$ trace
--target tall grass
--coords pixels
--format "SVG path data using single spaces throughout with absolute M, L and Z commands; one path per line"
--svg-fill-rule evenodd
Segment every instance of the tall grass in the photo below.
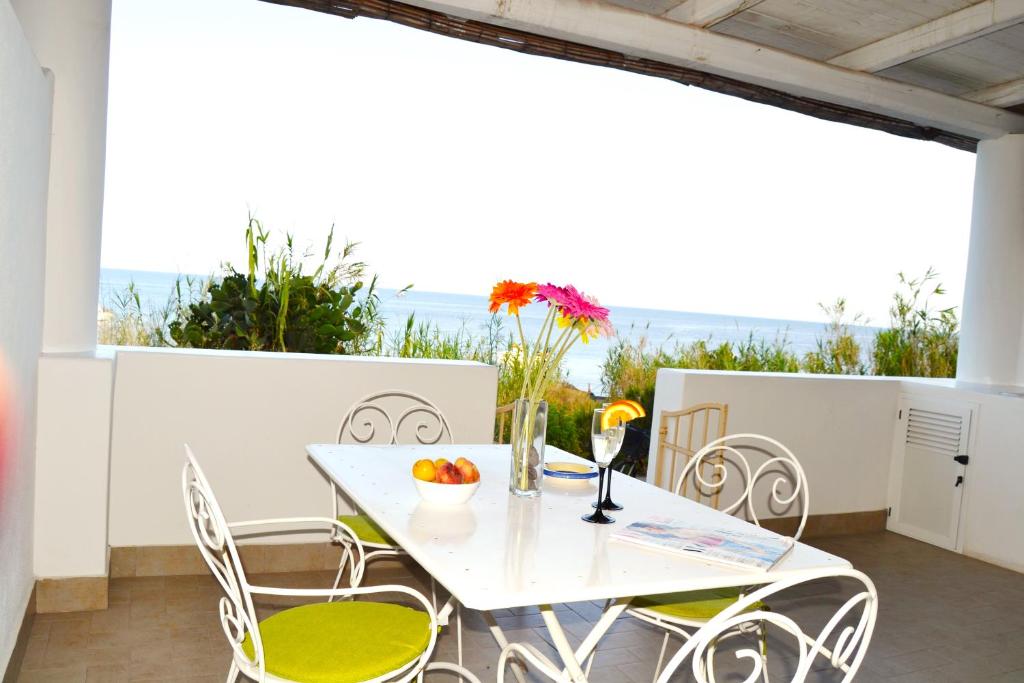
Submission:
M 659 368 L 675 368 L 769 372 L 803 372 L 819 374 L 841 374 L 931 377 L 955 377 L 958 348 L 958 323 L 955 308 L 937 308 L 933 299 L 945 293 L 934 270 L 930 269 L 921 278 L 907 278 L 902 272 L 898 276 L 899 288 L 893 296 L 889 327 L 877 331 L 868 348 L 862 348 L 851 327 L 867 323 L 860 314 L 849 316 L 846 301 L 841 298 L 831 305 L 820 305 L 830 319 L 813 350 L 800 359 L 791 351 L 785 335 L 769 341 L 751 336 L 744 342 L 713 345 L 710 339 L 652 348 L 644 334 L 619 338 L 609 350 L 603 366 L 602 383 L 609 397 L 638 400 L 652 413 L 656 374 Z M 649 428 L 650 418 L 642 425 Z
M 936 308 L 933 298 L 945 294 L 936 272 L 930 268 L 922 278 L 909 279 L 901 272 L 898 277 L 902 289 L 895 294 L 890 311 L 890 328 L 877 333 L 871 354 L 874 374 L 892 376 L 933 377 L 954 377 L 958 358 L 958 338 L 959 322 L 954 308 Z
M 678 368 L 732 371 L 953 377 L 958 355 L 958 322 L 955 309 L 937 307 L 934 300 L 945 293 L 931 268 L 920 278 L 909 278 L 899 273 L 899 288 L 892 299 L 889 328 L 878 330 L 868 348 L 862 348 L 852 329 L 867 322 L 859 315 L 849 315 L 844 298 L 821 308 L 830 317 L 814 349 L 800 358 L 792 349 L 785 331 L 770 340 L 751 334 L 741 342 L 716 342 L 711 338 L 652 347 L 643 331 L 619 337 L 610 347 L 602 367 L 602 386 L 608 397 L 638 400 L 649 414 L 634 426 L 650 429 L 657 369 Z M 455 331 L 443 331 L 435 322 L 419 320 L 413 313 L 398 330 L 388 331 L 371 281 L 368 295 L 361 300 L 358 317 L 366 322 L 353 342 L 334 351 L 383 356 L 477 361 L 498 367 L 497 404 L 506 404 L 518 397 L 523 380 L 523 352 L 501 318 L 494 315 L 477 331 L 464 324 Z M 108 344 L 158 346 L 175 345 L 168 329 L 195 312 L 195 302 L 207 300 L 212 281 L 201 282 L 182 278 L 166 304 L 153 311 L 144 310 L 138 290 L 132 284 L 106 302 L 108 314 L 100 324 L 99 341 Z M 594 397 L 567 384 L 562 367 L 546 398 L 549 403 L 548 444 L 589 457 L 591 413 L 598 404 Z M 362 276 L 365 264 L 354 262 L 355 271 L 327 271 L 333 286 Z M 352 251 L 346 246 L 340 263 L 343 267 Z M 283 280 L 275 284 L 278 291 L 287 289 Z M 323 277 L 324 270 L 317 270 L 313 280 Z M 255 281 L 251 262 L 249 279 Z

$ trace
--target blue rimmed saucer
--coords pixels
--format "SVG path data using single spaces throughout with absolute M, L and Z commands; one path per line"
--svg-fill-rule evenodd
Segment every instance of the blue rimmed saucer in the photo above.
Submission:
M 545 476 L 568 480 L 582 480 L 591 479 L 597 477 L 598 473 L 595 467 L 591 465 L 569 462 L 550 462 L 544 464 L 544 472 Z

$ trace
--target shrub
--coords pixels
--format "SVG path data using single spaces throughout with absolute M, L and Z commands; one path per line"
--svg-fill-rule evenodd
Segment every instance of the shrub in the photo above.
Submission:
M 333 226 L 329 233 L 321 261 L 312 273 L 304 273 L 304 262 L 311 254 L 296 254 L 291 235 L 286 235 L 285 246 L 272 251 L 269 247 L 269 234 L 256 219 L 250 216 L 246 232 L 248 267 L 246 274 L 225 263 L 223 277 L 210 282 L 201 296 L 181 308 L 180 313 L 168 326 L 170 336 L 178 346 L 259 351 L 288 351 L 318 353 L 357 353 L 364 349 L 376 331 L 382 328 L 375 289 L 376 277 L 366 287 L 364 282 L 365 264 L 351 259 L 356 244 L 347 242 L 333 264 Z

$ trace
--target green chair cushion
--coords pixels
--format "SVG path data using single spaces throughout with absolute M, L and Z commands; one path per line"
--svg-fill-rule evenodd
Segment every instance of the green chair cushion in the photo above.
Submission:
M 358 514 L 353 515 L 341 515 L 336 519 L 351 528 L 362 542 L 373 543 L 383 545 L 394 546 L 398 545 L 366 515 Z
M 696 591 L 638 597 L 631 602 L 631 607 L 644 609 L 675 618 L 695 620 L 709 620 L 734 603 L 740 598 L 741 588 L 721 588 Z M 767 606 L 762 602 L 756 602 L 747 611 L 754 611 Z
M 426 613 L 407 607 L 386 603 L 345 601 L 304 605 L 282 611 L 260 622 L 259 629 L 262 640 L 267 672 L 279 678 L 304 683 L 355 683 L 374 679 L 404 666 L 422 654 L 428 646 L 430 618 Z M 253 659 L 255 648 L 248 633 L 241 647 Z

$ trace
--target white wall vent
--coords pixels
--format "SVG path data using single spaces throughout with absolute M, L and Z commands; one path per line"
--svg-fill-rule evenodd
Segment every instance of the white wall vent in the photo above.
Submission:
M 961 441 L 964 430 L 964 419 L 962 415 L 922 409 L 912 406 L 908 409 L 906 433 L 906 444 L 918 446 L 954 456 L 961 453 Z

